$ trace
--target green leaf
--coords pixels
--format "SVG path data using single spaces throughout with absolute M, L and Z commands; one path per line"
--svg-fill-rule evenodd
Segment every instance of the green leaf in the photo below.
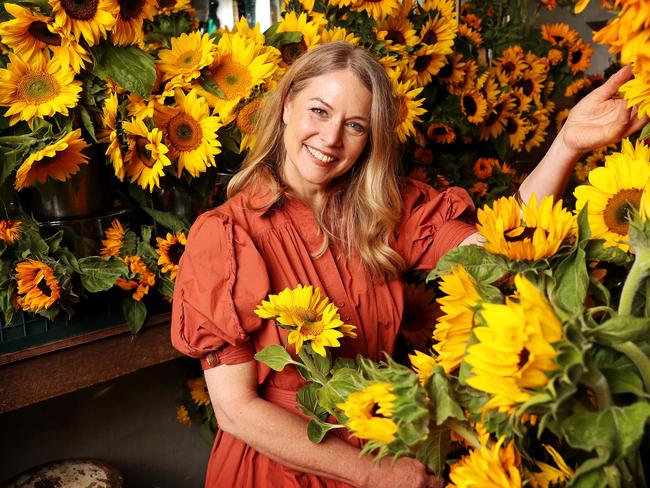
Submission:
M 578 313 L 582 311 L 584 306 L 584 302 L 589 283 L 589 276 L 586 265 L 585 257 L 585 252 L 581 247 L 577 247 L 574 251 L 567 256 L 557 267 L 554 273 L 556 286 L 553 292 L 553 302 L 560 305 L 564 310 L 574 313 Z
M 483 246 L 471 245 L 454 247 L 449 251 L 439 260 L 435 269 L 431 271 L 427 277 L 427 282 L 444 274 L 450 274 L 452 265 L 456 266 L 460 263 L 476 281 L 480 283 L 487 284 L 493 283 L 503 276 L 508 270 L 507 266 L 501 258 L 490 253 Z
M 321 389 L 317 391 L 317 395 L 320 405 L 333 415 L 337 416 L 336 404 L 345 401 L 350 393 L 361 390 L 366 386 L 366 382 L 358 371 L 350 368 L 343 368 L 335 371 L 331 379 Z
M 561 427 L 568 444 L 575 448 L 589 451 L 598 448 L 610 453 L 610 459 L 619 459 L 629 454 L 638 447 L 643 436 L 645 424 L 650 416 L 650 405 L 644 400 L 625 407 L 612 407 L 606 410 L 598 412 L 579 412 L 569 417 L 562 422 Z
M 587 244 L 585 248 L 586 254 L 586 259 L 589 261 L 601 261 L 619 264 L 624 264 L 631 260 L 630 256 L 617 247 L 615 246 L 605 247 L 604 244 L 605 241 L 600 239 L 592 239 Z
M 1 186 L 12 173 L 22 159 L 24 150 L 14 149 L 9 150 L 6 146 L 0 145 L 0 184 Z
M 81 282 L 85 289 L 93 293 L 110 289 L 114 285 L 116 280 L 121 276 L 128 274 L 129 270 L 128 266 L 121 260 L 111 256 L 107 259 L 96 256 L 91 256 L 78 260 Z
M 588 205 L 587 203 L 581 210 L 577 217 L 578 227 L 578 241 L 581 242 L 591 239 L 591 232 L 588 221 L 588 215 L 587 211 Z
M 317 392 L 321 387 L 319 384 L 313 383 L 308 383 L 298 391 L 296 398 L 298 405 L 298 409 L 304 414 L 310 417 L 314 417 L 323 418 L 327 415 L 327 411 L 318 403 Z
M 98 142 L 96 138 L 94 126 L 92 118 L 88 111 L 81 103 L 78 107 L 82 122 L 84 127 L 95 143 Z
M 205 90 L 221 99 L 225 99 L 226 97 L 224 93 L 220 87 L 216 83 L 212 77 L 206 76 L 201 76 L 198 80 L 199 83 Z
M 122 308 L 128 327 L 132 334 L 137 334 L 142 327 L 146 318 L 147 312 L 146 307 L 142 301 L 136 301 L 129 297 L 127 297 L 122 300 Z
M 162 276 L 156 279 L 156 284 L 157 288 L 161 295 L 171 297 L 173 297 L 174 287 L 174 282 L 165 276 Z
M 157 223 L 173 232 L 183 232 L 187 233 L 191 225 L 183 218 L 179 218 L 168 212 L 160 211 L 145 207 L 141 208 Z
M 630 364 L 624 367 L 605 369 L 601 369 L 602 374 L 606 377 L 610 392 L 615 395 L 629 393 L 633 394 L 640 398 L 650 398 L 649 394 L 645 392 L 643 382 L 636 367 Z
M 0 288 L 0 310 L 2 311 L 5 325 L 8 325 L 12 323 L 14 318 L 15 310 L 12 305 L 12 297 L 14 293 L 15 289 L 15 285 L 11 282 L 9 282 L 7 287 Z
M 60 230 L 53 235 L 45 240 L 48 246 L 50 253 L 54 253 L 58 251 L 60 247 L 60 244 L 63 238 L 63 230 Z
M 442 477 L 446 465 L 446 461 L 450 443 L 450 433 L 448 429 L 444 428 L 436 428 L 430 432 L 425 442 L 419 446 L 415 454 L 417 459 L 427 466 L 428 470 L 432 472 L 438 477 Z
M 297 365 L 298 363 L 294 361 L 284 347 L 276 344 L 267 346 L 261 351 L 255 354 L 255 359 L 265 364 L 275 371 L 282 371 L 286 365 L 291 364 Z
M 302 41 L 303 37 L 302 33 L 298 32 L 285 32 L 279 33 L 275 32 L 267 37 L 266 38 L 266 44 L 271 45 L 277 48 L 281 47 L 282 45 L 299 43 Z
M 331 430 L 339 428 L 344 428 L 344 426 L 337 424 L 332 424 L 321 420 L 317 418 L 312 418 L 309 423 L 307 427 L 307 432 L 309 440 L 314 443 L 320 443 L 324 438 L 327 433 Z
M 643 128 L 639 137 L 640 140 L 645 140 L 649 138 L 650 138 L 650 122 L 648 122 Z
M 465 420 L 464 412 L 456 400 L 450 386 L 449 381 L 442 368 L 437 367 L 427 379 L 425 383 L 425 388 L 433 405 L 436 425 L 440 426 L 449 418 L 461 420 Z
M 140 49 L 134 46 L 122 47 L 102 45 L 98 45 L 90 48 L 94 61 L 92 70 L 94 75 L 103 80 L 110 78 L 128 91 L 132 92 L 145 99 L 150 98 L 152 89 L 156 76 L 154 61 L 152 57 Z
M 593 335 L 597 340 L 608 345 L 628 341 L 646 340 L 650 335 L 650 318 L 644 318 L 624 315 L 610 318 L 597 327 L 586 331 L 589 335 Z

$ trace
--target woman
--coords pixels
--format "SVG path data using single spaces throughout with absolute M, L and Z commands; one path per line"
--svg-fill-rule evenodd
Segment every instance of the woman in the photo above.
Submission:
M 311 444 L 306 435 L 307 421 L 296 412 L 295 394 L 305 382 L 292 367 L 278 373 L 255 361 L 252 354 L 270 344 L 286 344 L 286 331 L 258 318 L 252 311 L 267 295 L 301 283 L 317 286 L 339 306 L 343 320 L 357 326 L 358 339 L 348 339 L 333 353 L 350 357 L 360 353 L 378 361 L 384 352 L 391 354 L 403 311 L 403 284 L 399 277 L 404 269 L 430 269 L 445 252 L 458 244 L 481 242 L 470 219 L 474 208 L 466 191 L 456 188 L 440 193 L 422 183 L 398 179 L 394 132 L 396 108 L 389 81 L 381 65 L 364 50 L 339 41 L 314 48 L 291 67 L 267 102 L 260 119 L 257 145 L 229 186 L 229 201 L 199 217 L 193 226 L 176 280 L 172 326 L 172 344 L 185 354 L 202 359 L 207 384 L 220 427 L 209 461 L 206 483 L 207 487 L 419 487 L 432 486 L 434 482 L 420 462 L 403 457 L 392 467 L 389 459 L 375 464 L 370 457 L 359 457 L 359 443 L 337 430 L 321 444 Z M 609 100 L 630 74 L 623 70 L 575 108 L 546 157 L 519 189 L 522 198 L 560 193 L 576 160 L 582 152 L 620 138 L 641 125 L 620 100 Z

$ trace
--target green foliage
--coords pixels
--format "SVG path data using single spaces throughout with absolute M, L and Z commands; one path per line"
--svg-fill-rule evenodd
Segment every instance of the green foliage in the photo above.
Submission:
M 285 348 L 279 345 L 270 345 L 265 347 L 262 351 L 257 352 L 255 355 L 255 359 L 265 364 L 275 371 L 281 371 L 289 364 L 297 364 L 297 362 L 293 360 Z
M 135 335 L 139 332 L 143 325 L 147 314 L 147 310 L 145 306 L 141 301 L 136 301 L 126 296 L 122 301 L 122 310 L 130 332 Z
M 92 257 L 82 258 L 78 261 L 80 269 L 80 279 L 85 289 L 91 292 L 95 292 L 104 291 L 112 288 L 115 282 L 120 276 L 128 274 L 128 266 L 122 261 L 114 257 L 104 258 L 96 256 L 90 256 Z
M 153 58 L 146 53 L 134 46 L 122 47 L 98 45 L 90 48 L 94 62 L 92 71 L 95 76 L 101 79 L 110 78 L 121 86 L 143 98 L 149 99 L 156 76 Z

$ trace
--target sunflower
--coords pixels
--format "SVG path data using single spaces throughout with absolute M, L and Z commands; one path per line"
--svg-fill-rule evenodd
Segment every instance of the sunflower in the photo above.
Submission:
M 477 31 L 481 31 L 482 27 L 482 21 L 480 17 L 473 13 L 469 12 L 461 13 L 461 18 L 462 22 L 477 30 Z
M 558 452 L 551 446 L 543 444 L 544 448 L 552 458 L 558 468 L 539 461 L 535 461 L 536 466 L 541 470 L 538 472 L 528 472 L 528 479 L 530 480 L 532 488 L 547 488 L 554 486 L 561 485 L 572 479 L 575 473 L 566 463 Z
M 435 46 L 423 45 L 413 55 L 409 64 L 409 69 L 414 72 L 414 76 L 417 86 L 423 87 L 427 85 L 438 72 L 446 63 L 446 53 L 441 53 Z
M 650 115 L 650 73 L 645 73 L 641 75 L 637 75 L 631 80 L 625 83 L 619 90 L 624 96 L 627 101 L 628 108 L 635 105 L 639 105 L 638 116 Z
M 101 40 L 107 38 L 107 32 L 111 30 L 117 21 L 116 14 L 117 6 L 114 0 L 50 0 L 56 24 L 62 28 L 65 32 L 73 34 L 76 39 L 83 37 L 89 46 L 93 46 Z
M 379 382 L 369 385 L 360 391 L 351 393 L 344 402 L 336 404 L 337 408 L 341 409 L 348 419 L 346 424 L 356 438 L 378 441 L 384 443 L 390 443 L 396 438 L 397 426 L 392 419 L 394 413 L 396 397 L 390 384 Z
M 480 450 L 471 450 L 470 454 L 464 456 L 457 462 L 451 465 L 449 476 L 451 483 L 447 484 L 447 488 L 461 488 L 478 486 L 506 488 L 520 488 L 522 484 L 521 476 L 517 464 L 517 456 L 513 443 L 508 444 L 505 448 L 501 447 L 505 439 L 503 436 L 493 447 L 489 448 L 485 445 L 481 446 Z
M 479 127 L 479 137 L 481 141 L 489 138 L 497 138 L 505 129 L 509 117 L 514 107 L 514 103 L 511 96 L 507 92 L 501 94 L 498 99 L 494 104 L 488 106 L 487 115 L 483 123 Z
M 365 12 L 371 17 L 378 21 L 386 17 L 389 17 L 397 15 L 400 9 L 400 4 L 398 0 L 353 0 L 350 7 L 352 11 Z
M 54 305 L 60 297 L 60 284 L 53 270 L 50 266 L 43 262 L 31 259 L 20 262 L 16 265 L 17 293 L 19 297 L 22 310 L 37 312 L 48 309 Z
M 484 182 L 476 182 L 469 188 L 469 192 L 477 197 L 482 197 L 486 196 L 488 191 L 488 187 L 486 183 Z
M 482 85 L 478 83 L 483 81 L 483 85 L 485 84 L 485 80 L 480 76 L 478 76 L 479 67 L 475 60 L 471 59 L 463 61 L 463 65 L 458 64 L 458 70 L 461 72 L 456 79 L 458 81 L 449 82 L 445 83 L 447 90 L 453 95 L 460 96 L 462 93 L 479 89 Z M 439 77 L 441 72 L 445 71 L 445 67 L 443 67 L 438 74 Z
M 510 145 L 514 151 L 522 151 L 526 134 L 532 129 L 524 118 L 514 115 L 516 116 L 509 117 L 506 124 L 506 132 L 508 135 L 508 140 Z
M 144 35 L 143 24 L 145 20 L 153 20 L 154 16 L 158 13 L 157 4 L 157 0 L 117 0 L 119 8 L 117 19 L 111 33 L 111 39 L 114 45 L 121 46 L 125 46 L 135 44 L 142 45 L 144 41 Z
M 456 21 L 456 4 L 455 0 L 425 0 L 421 8 L 430 15 L 428 16 L 434 16 L 436 13 L 440 16 L 450 21 Z
M 160 105 L 157 108 L 154 118 L 157 126 L 164 132 L 166 144 L 169 150 L 168 155 L 171 160 L 178 159 L 178 176 L 186 169 L 193 177 L 197 177 L 211 167 L 216 166 L 215 155 L 219 153 L 221 145 L 217 138 L 217 132 L 221 126 L 218 118 L 210 115 L 210 110 L 205 99 L 198 96 L 196 90 L 192 90 L 187 95 L 180 89 L 175 92 L 176 106 L 172 108 Z
M 105 237 L 102 241 L 103 246 L 99 253 L 103 257 L 110 257 L 108 256 L 120 257 L 120 253 L 122 249 L 125 233 L 125 231 L 122 225 L 118 219 L 114 219 L 110 227 L 105 232 Z
M 150 131 L 142 119 L 133 119 L 122 124 L 128 140 L 128 151 L 125 158 L 127 163 L 126 172 L 132 183 L 136 181 L 144 190 L 148 187 L 150 191 L 159 186 L 159 177 L 164 175 L 163 168 L 172 163 L 166 155 L 168 148 L 162 142 L 163 134 L 157 127 Z
M 360 38 L 356 36 L 354 32 L 349 32 L 344 28 L 339 27 L 335 27 L 331 29 L 322 29 L 319 31 L 320 39 L 320 44 L 337 41 L 345 41 L 355 46 L 359 45 Z
M 572 45 L 578 40 L 578 33 L 565 23 L 555 23 L 553 24 L 543 24 L 541 27 L 541 37 L 553 45 L 559 46 Z
M 432 123 L 427 129 L 427 137 L 432 141 L 436 143 L 443 144 L 449 144 L 453 143 L 456 139 L 456 134 L 454 130 L 451 126 L 445 124 L 439 123 Z
M 521 75 L 526 69 L 525 57 L 524 52 L 520 45 L 516 44 L 505 49 L 500 57 L 496 59 L 493 65 L 494 73 L 502 85 L 508 85 L 519 79 Z
M 590 66 L 591 60 L 591 56 L 593 53 L 593 49 L 590 44 L 587 43 L 580 39 L 570 47 L 567 57 L 567 62 L 571 70 L 574 75 L 581 71 L 585 71 Z
M 473 167 L 474 175 L 480 180 L 484 180 L 492 176 L 493 168 L 498 165 L 498 160 L 490 158 L 478 158 Z
M 340 318 L 337 307 L 325 296 L 321 297 L 320 289 L 309 285 L 305 286 L 299 285 L 294 289 L 286 288 L 277 295 L 269 295 L 269 301 L 264 301 L 255 309 L 255 313 L 263 319 L 272 319 L 287 327 L 290 331 L 287 339 L 289 344 L 295 344 L 297 353 L 299 353 L 304 343 L 309 342 L 314 352 L 324 357 L 326 356 L 325 347 L 336 347 L 340 346 L 338 339 L 344 336 L 356 337 L 355 326 L 344 323 Z
M 148 293 L 150 287 L 155 285 L 155 273 L 151 272 L 143 260 L 140 256 L 135 255 L 133 256 L 127 256 L 123 259 L 126 265 L 129 266 L 129 271 L 135 277 L 131 279 L 118 278 L 114 284 L 126 291 L 135 290 L 132 296 L 133 300 L 140 301 L 144 295 Z
M 210 405 L 210 400 L 209 393 L 207 389 L 207 385 L 204 377 L 199 377 L 197 378 L 192 378 L 187 380 L 187 384 L 190 392 L 190 395 L 194 403 L 199 406 L 205 406 Z
M 157 244 L 156 253 L 159 255 L 158 264 L 161 268 L 162 273 L 170 273 L 169 279 L 174 282 L 178 268 L 178 264 L 186 246 L 186 237 L 184 232 L 179 232 L 174 235 L 168 232 L 165 238 L 156 237 Z
M 431 374 L 433 370 L 439 364 L 434 356 L 429 355 L 415 349 L 414 354 L 409 354 L 409 360 L 410 360 L 412 369 L 418 374 L 420 385 L 424 385 L 425 381 Z
M 281 53 L 283 67 L 287 67 L 294 63 L 298 57 L 318 44 L 320 39 L 319 30 L 319 25 L 309 21 L 305 12 L 298 15 L 294 12 L 287 12 L 280 19 L 277 29 L 277 33 L 286 32 L 298 32 L 302 34 L 302 40 L 297 43 L 290 43 L 282 45 L 280 49 Z
M 15 220 L 8 219 L 6 220 L 0 220 L 0 239 L 4 241 L 6 244 L 11 245 L 15 243 L 20 238 L 21 232 L 20 228 L 23 222 Z
M 434 328 L 433 338 L 436 342 L 433 347 L 434 351 L 438 354 L 437 363 L 444 368 L 446 373 L 450 373 L 459 367 L 463 357 L 467 343 L 471 334 L 475 312 L 481 299 L 476 281 L 469 274 L 461 264 L 457 266 L 452 266 L 450 274 L 441 276 L 440 289 L 445 295 L 437 300 L 444 314 Z
M 3 116 L 11 118 L 8 124 L 13 125 L 22 120 L 29 122 L 35 117 L 41 118 L 59 113 L 69 116 L 68 109 L 77 105 L 82 86 L 81 82 L 74 79 L 74 72 L 66 70 L 60 68 L 58 61 L 49 58 L 49 54 L 39 52 L 30 58 L 28 63 L 14 54 L 9 54 L 10 62 L 6 69 L 0 69 L 0 106 L 10 107 Z
M 532 395 L 529 389 L 545 387 L 549 380 L 548 373 L 555 371 L 557 353 L 553 345 L 563 338 L 561 323 L 543 294 L 534 285 L 521 275 L 516 275 L 514 279 L 518 298 L 508 298 L 505 304 L 484 303 L 479 313 L 487 325 L 475 327 L 472 332 L 478 341 L 468 347 L 464 360 L 472 367 L 472 376 L 467 379 L 467 383 L 475 389 L 491 394 L 491 398 L 482 408 L 484 412 L 494 409 L 509 413 L 515 406 L 528 400 Z
M 236 125 L 242 133 L 242 137 L 240 145 L 240 153 L 254 146 L 256 139 L 256 127 L 263 102 L 262 98 L 258 97 L 248 103 L 238 112 L 236 120 Z
M 220 39 L 217 47 L 218 53 L 209 68 L 206 75 L 211 78 L 223 94 L 223 98 L 216 96 L 197 84 L 195 87 L 200 95 L 206 98 L 209 106 L 215 110 L 223 121 L 230 116 L 238 103 L 249 96 L 254 88 L 270 80 L 279 66 L 271 60 L 268 53 L 252 41 L 238 34 L 224 34 Z
M 199 31 L 195 31 L 188 34 L 184 33 L 177 37 L 171 38 L 171 49 L 163 49 L 158 52 L 158 66 L 162 74 L 163 82 L 174 77 L 178 77 L 187 82 L 199 77 L 202 69 L 210 64 L 214 60 L 214 56 L 213 52 L 215 48 L 211 38 L 207 33 L 202 35 Z
M 14 186 L 16 190 L 21 190 L 32 185 L 36 181 L 43 184 L 48 177 L 60 181 L 65 181 L 80 170 L 80 165 L 88 163 L 88 158 L 82 151 L 89 146 L 81 137 L 81 128 L 67 134 L 57 141 L 29 155 L 19 167 L 17 171 Z
M 15 18 L 0 24 L 0 34 L 4 43 L 12 48 L 17 55 L 24 59 L 31 59 L 34 54 L 46 48 L 50 50 L 54 58 L 65 68 L 71 67 L 75 73 L 79 73 L 85 64 L 91 61 L 90 55 L 74 38 L 64 33 L 54 23 L 52 19 L 15 4 L 5 4 L 5 10 Z
M 487 101 L 480 91 L 474 90 L 462 94 L 459 100 L 461 111 L 466 116 L 468 121 L 473 124 L 479 124 L 483 122 L 487 115 Z
M 458 25 L 458 36 L 464 38 L 476 48 L 482 47 L 483 41 L 483 36 L 477 31 L 468 25 L 462 23 Z
M 464 82 L 464 70 L 467 63 L 463 59 L 463 55 L 461 54 L 455 53 L 447 56 L 445 65 L 440 69 L 436 76 L 438 80 L 445 84 L 456 85 Z
M 544 82 L 546 81 L 546 72 L 539 72 L 533 69 L 529 69 L 522 72 L 520 78 L 512 84 L 513 89 L 521 89 L 524 95 L 529 98 L 534 98 L 540 95 L 544 86 Z
M 424 88 L 413 88 L 414 81 L 399 82 L 393 78 L 393 85 L 394 93 L 398 101 L 399 110 L 398 113 L 398 118 L 395 130 L 398 136 L 400 142 L 405 142 L 408 137 L 415 134 L 415 130 L 414 123 L 422 121 L 419 116 L 427 112 L 422 106 L 424 99 L 418 97 Z
M 640 140 L 634 148 L 629 140 L 625 140 L 621 152 L 611 154 L 605 158 L 605 166 L 596 168 L 590 172 L 588 177 L 590 185 L 582 185 L 577 187 L 574 192 L 576 199 L 576 209 L 578 213 L 588 202 L 588 220 L 593 239 L 603 239 L 605 247 L 617 246 L 626 253 L 629 248 L 627 236 L 628 232 L 628 217 L 632 207 L 638 210 L 643 191 L 650 178 L 650 168 L 647 157 L 648 147 Z
M 564 57 L 562 50 L 553 48 L 549 50 L 547 54 L 547 58 L 549 62 L 552 66 L 555 66 L 559 64 L 563 61 Z
M 545 109 L 539 109 L 527 116 L 527 122 L 532 129 L 528 131 L 524 139 L 524 144 L 526 151 L 530 151 L 541 144 L 546 139 L 547 129 L 550 125 L 549 110 Z
M 419 36 L 419 43 L 436 47 L 437 52 L 443 55 L 447 55 L 453 53 L 453 45 L 458 31 L 455 18 L 451 17 L 439 16 L 425 22 L 420 29 Z
M 535 195 L 530 198 L 529 203 L 521 208 L 514 197 L 503 197 L 493 202 L 492 207 L 486 206 L 478 211 L 478 230 L 487 240 L 485 247 L 489 252 L 502 255 L 514 260 L 537 260 L 546 258 L 554 255 L 565 240 L 575 235 L 576 229 L 575 217 L 562 207 L 562 201 L 558 200 L 554 205 L 552 196 L 544 197 L 538 207 Z
M 180 12 L 185 11 L 191 14 L 194 10 L 191 6 L 191 0 L 158 0 L 158 12 L 161 14 L 168 15 Z
M 401 53 L 405 52 L 405 48 L 415 46 L 418 42 L 418 37 L 415 29 L 412 23 L 405 17 L 389 17 L 379 22 L 375 30 L 377 41 L 384 41 L 388 50 Z
M 192 423 L 187 408 L 183 405 L 178 405 L 176 411 L 176 417 L 179 422 L 189 427 L 191 427 Z
M 104 143 L 109 143 L 105 154 L 109 156 L 116 176 L 121 181 L 123 181 L 125 174 L 124 156 L 119 133 L 117 129 L 118 101 L 118 97 L 115 92 L 110 91 L 104 102 L 101 119 L 101 128 L 98 132 L 98 141 Z

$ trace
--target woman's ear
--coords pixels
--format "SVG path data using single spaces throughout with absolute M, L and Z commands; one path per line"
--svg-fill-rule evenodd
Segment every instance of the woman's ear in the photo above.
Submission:
M 287 97 L 283 105 L 283 114 L 282 116 L 283 122 L 286 126 L 288 123 L 288 121 L 291 115 L 292 108 L 292 104 L 289 97 Z

